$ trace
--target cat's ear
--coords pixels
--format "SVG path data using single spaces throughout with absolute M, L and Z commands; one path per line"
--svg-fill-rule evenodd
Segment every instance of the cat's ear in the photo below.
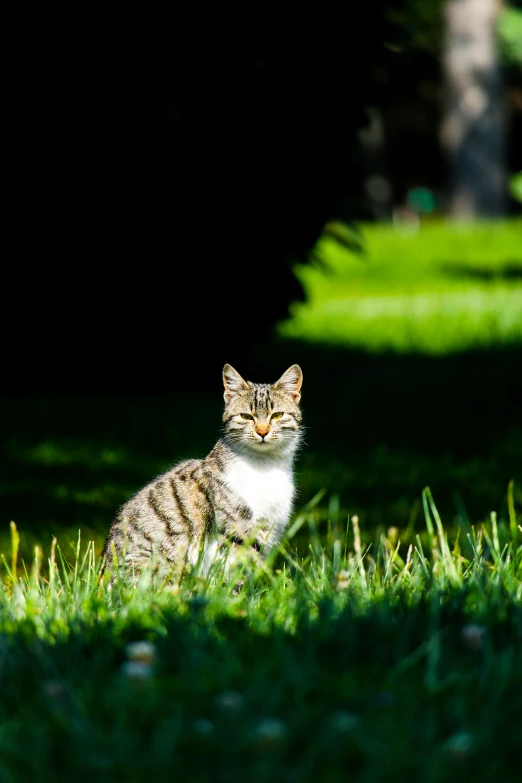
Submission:
M 283 390 L 293 398 L 296 403 L 299 402 L 301 395 L 301 390 L 303 379 L 303 374 L 301 368 L 296 363 L 288 369 L 274 385 L 274 388 Z
M 224 398 L 227 403 L 235 394 L 236 394 L 249 388 L 248 384 L 231 365 L 226 364 L 223 369 Z

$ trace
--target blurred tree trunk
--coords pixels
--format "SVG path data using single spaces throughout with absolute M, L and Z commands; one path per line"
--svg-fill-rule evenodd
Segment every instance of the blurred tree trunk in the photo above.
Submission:
M 443 66 L 445 93 L 445 108 L 441 131 L 442 143 L 448 156 L 450 168 L 450 194 L 448 210 L 453 217 L 469 218 L 483 216 L 495 217 L 505 214 L 507 206 L 505 144 L 504 94 L 496 38 L 496 23 L 501 4 L 498 0 L 446 0 L 444 8 L 445 39 L 443 57 Z

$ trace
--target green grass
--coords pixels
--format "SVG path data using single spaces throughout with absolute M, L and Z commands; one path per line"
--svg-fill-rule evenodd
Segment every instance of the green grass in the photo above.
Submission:
M 0 778 L 6 782 L 24 780 L 171 780 L 178 774 L 190 780 L 246 780 L 341 781 L 413 780 L 417 781 L 519 779 L 522 666 L 522 537 L 510 491 L 508 517 L 462 531 L 459 541 L 449 542 L 429 490 L 422 494 L 426 525 L 424 534 L 405 546 L 393 530 L 372 542 L 360 535 L 356 518 L 347 523 L 340 516 L 335 498 L 329 498 L 328 534 L 320 538 L 316 527 L 319 509 L 316 501 L 296 517 L 289 541 L 268 566 L 259 571 L 248 565 L 245 589 L 235 598 L 217 567 L 207 580 L 188 572 L 178 584 L 166 587 L 144 580 L 136 585 L 119 584 L 110 591 L 101 582 L 93 545 L 79 541 L 73 552 L 54 547 L 46 553 L 47 571 L 42 577 L 42 552 L 26 572 L 16 558 L 16 545 L 4 566 L 4 584 L 0 594 L 0 641 L 2 692 L 0 703 Z M 307 530 L 308 556 L 294 554 L 292 532 Z M 146 650 L 128 646 L 135 642 L 149 642 Z
M 180 459 L 207 455 L 219 432 L 222 394 L 219 366 L 200 395 L 176 392 L 148 396 L 3 394 L 0 448 L 0 683 L 0 781 L 119 780 L 216 780 L 361 781 L 518 780 L 520 768 L 522 596 L 522 335 L 522 225 L 515 221 L 481 226 L 423 225 L 415 236 L 382 225 L 362 228 L 366 254 L 355 258 L 325 237 L 317 249 L 324 266 L 297 269 L 310 297 L 267 345 L 252 345 L 257 381 L 275 380 L 288 365 L 299 361 L 304 371 L 303 402 L 306 442 L 296 464 L 299 506 L 283 549 L 263 571 L 246 564 L 249 580 L 236 598 L 217 568 L 207 581 L 193 571 L 174 587 L 148 583 L 109 589 L 98 580 L 102 541 L 118 506 L 140 487 Z M 154 646 L 139 653 L 128 645 L 139 640 Z
M 518 344 L 522 339 L 522 221 L 514 221 L 504 224 L 465 225 L 425 224 L 413 235 L 393 226 L 380 225 L 363 227 L 364 256 L 356 256 L 329 236 L 319 242 L 317 250 L 321 263 L 313 266 L 300 266 L 295 270 L 306 291 L 308 301 L 294 305 L 292 318 L 280 324 L 280 334 L 285 337 L 380 352 L 390 350 L 402 353 L 418 353 L 440 355 L 464 350 Z

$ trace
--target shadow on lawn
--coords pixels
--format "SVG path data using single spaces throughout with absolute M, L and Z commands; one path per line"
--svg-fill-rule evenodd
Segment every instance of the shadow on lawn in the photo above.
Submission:
M 505 262 L 502 266 L 494 268 L 489 268 L 459 263 L 448 263 L 440 265 L 440 271 L 446 276 L 464 280 L 468 280 L 484 282 L 492 282 L 499 281 L 514 282 L 522 280 L 522 268 L 520 260 L 514 260 L 510 262 Z
M 367 534 L 379 527 L 424 526 L 419 502 L 423 486 L 430 485 L 443 520 L 449 526 L 467 516 L 474 522 L 483 520 L 493 508 L 503 514 L 508 481 L 515 480 L 515 500 L 522 503 L 522 348 L 468 352 L 446 357 L 376 355 L 291 341 L 280 341 L 257 346 L 235 368 L 253 381 L 274 381 L 292 362 L 299 362 L 304 370 L 303 405 L 307 428 L 304 447 L 297 466 L 300 493 L 297 507 L 303 506 L 321 487 L 339 498 L 341 521 L 347 513 L 357 513 Z M 22 555 L 31 559 L 35 539 L 46 548 L 55 534 L 64 548 L 64 541 L 75 541 L 80 527 L 83 539 L 93 538 L 99 548 L 117 507 L 142 485 L 183 457 L 205 456 L 219 433 L 222 402 L 220 369 L 210 368 L 206 394 L 121 396 L 88 395 L 4 397 L 0 465 L 0 552 L 8 551 L 10 521 L 15 520 L 22 537 Z M 328 504 L 326 499 L 317 521 L 326 517 Z

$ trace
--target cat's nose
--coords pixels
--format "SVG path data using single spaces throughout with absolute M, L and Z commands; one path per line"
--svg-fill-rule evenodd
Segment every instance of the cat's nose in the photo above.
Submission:
M 261 437 L 265 437 L 269 431 L 269 427 L 267 426 L 258 426 L 257 428 L 256 426 L 256 431 Z

